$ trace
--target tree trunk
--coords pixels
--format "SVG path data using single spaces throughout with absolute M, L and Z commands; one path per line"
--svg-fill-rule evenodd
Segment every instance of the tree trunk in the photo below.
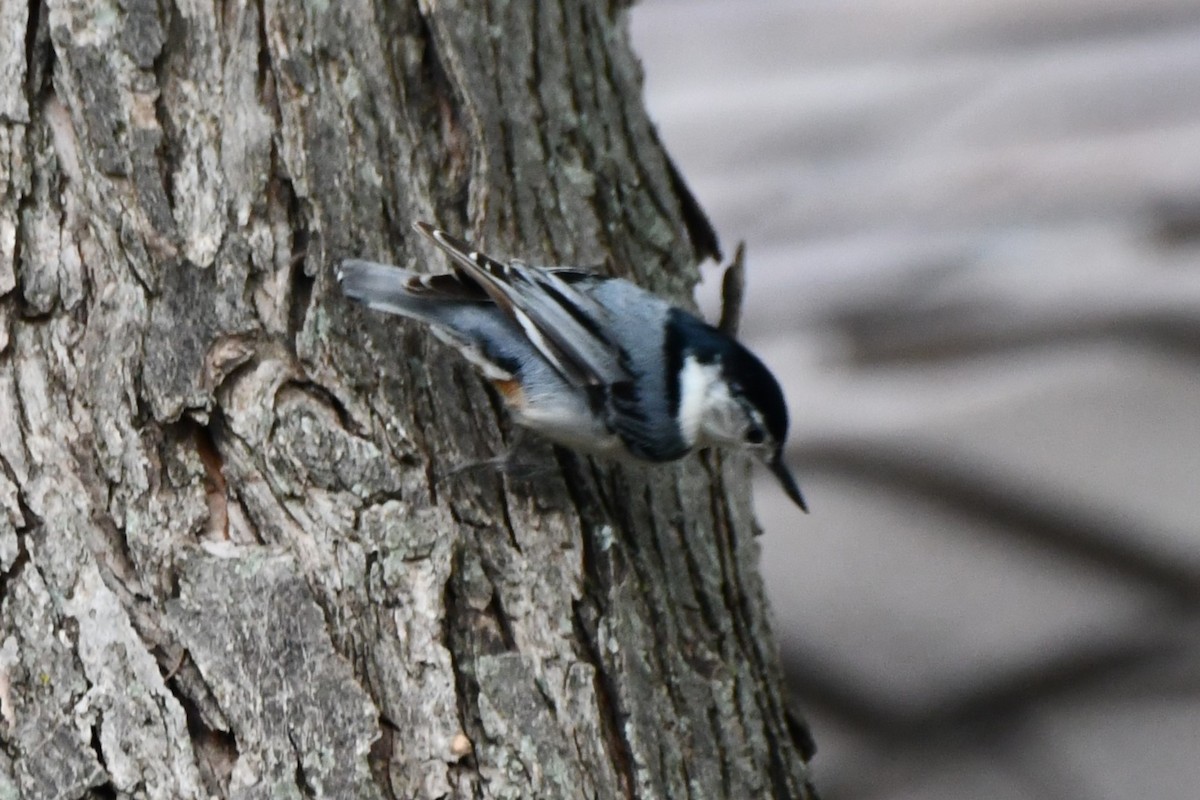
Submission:
M 529 478 L 454 467 L 502 452 L 510 430 L 492 395 L 466 365 L 416 326 L 366 312 L 340 298 L 329 265 L 345 255 L 442 268 L 408 225 L 425 218 L 485 243 L 490 251 L 548 262 L 613 263 L 628 277 L 684 299 L 714 239 L 647 122 L 621 8 L 574 0 L 533 3 L 455 0 L 385 3 L 2 0 L 0 25 L 0 798 L 808 797 L 808 773 L 788 720 L 759 577 L 745 462 L 707 456 L 660 468 L 613 467 L 540 445 L 541 473 Z

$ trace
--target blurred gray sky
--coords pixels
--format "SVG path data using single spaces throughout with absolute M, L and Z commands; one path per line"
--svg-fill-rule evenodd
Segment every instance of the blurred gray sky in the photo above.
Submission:
M 827 800 L 842 798 L 1195 798 L 1200 784 L 1200 624 L 1200 5 L 1193 0 L 1008 0 L 1002 3 L 871 0 L 853 3 L 770 0 L 649 0 L 632 11 L 632 31 L 647 75 L 647 101 L 669 148 L 727 245 L 749 242 L 745 336 L 783 378 L 793 417 L 792 461 L 814 509 L 802 518 L 765 475 L 756 489 L 767 578 L 796 705 L 812 722 L 818 743 L 817 778 Z

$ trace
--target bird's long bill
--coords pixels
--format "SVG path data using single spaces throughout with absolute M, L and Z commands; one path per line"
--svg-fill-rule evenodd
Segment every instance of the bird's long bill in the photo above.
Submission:
M 776 451 L 767 464 L 771 471 L 778 479 L 782 485 L 786 494 L 806 513 L 808 513 L 808 507 L 797 483 L 784 462 L 782 448 Z

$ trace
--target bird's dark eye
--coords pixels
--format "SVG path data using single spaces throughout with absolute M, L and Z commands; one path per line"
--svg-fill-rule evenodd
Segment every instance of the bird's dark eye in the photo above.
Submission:
M 745 434 L 745 439 L 748 443 L 756 445 L 764 443 L 765 435 L 761 429 L 753 425 Z

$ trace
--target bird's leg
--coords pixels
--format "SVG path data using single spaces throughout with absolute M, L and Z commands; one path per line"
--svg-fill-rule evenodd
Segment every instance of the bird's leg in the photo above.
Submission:
M 474 459 L 464 461 L 444 471 L 440 476 L 439 480 L 443 480 L 449 478 L 457 476 L 465 472 L 483 469 L 502 469 L 506 462 L 507 454 L 497 456 L 486 459 Z
M 486 459 L 466 461 L 451 468 L 442 475 L 443 479 L 456 476 L 464 472 L 480 469 L 489 469 L 501 472 L 519 480 L 530 480 L 542 474 L 553 470 L 553 463 L 545 458 L 535 456 L 534 449 L 538 444 L 536 437 L 531 437 L 524 427 L 514 426 L 515 430 L 504 453 Z M 534 455 L 532 459 L 521 458 L 526 455 Z
M 515 426 L 506 452 L 501 470 L 512 478 L 519 480 L 531 480 L 554 471 L 557 463 L 545 451 L 547 445 L 545 441 L 536 436 L 530 434 L 529 430 L 520 426 Z

